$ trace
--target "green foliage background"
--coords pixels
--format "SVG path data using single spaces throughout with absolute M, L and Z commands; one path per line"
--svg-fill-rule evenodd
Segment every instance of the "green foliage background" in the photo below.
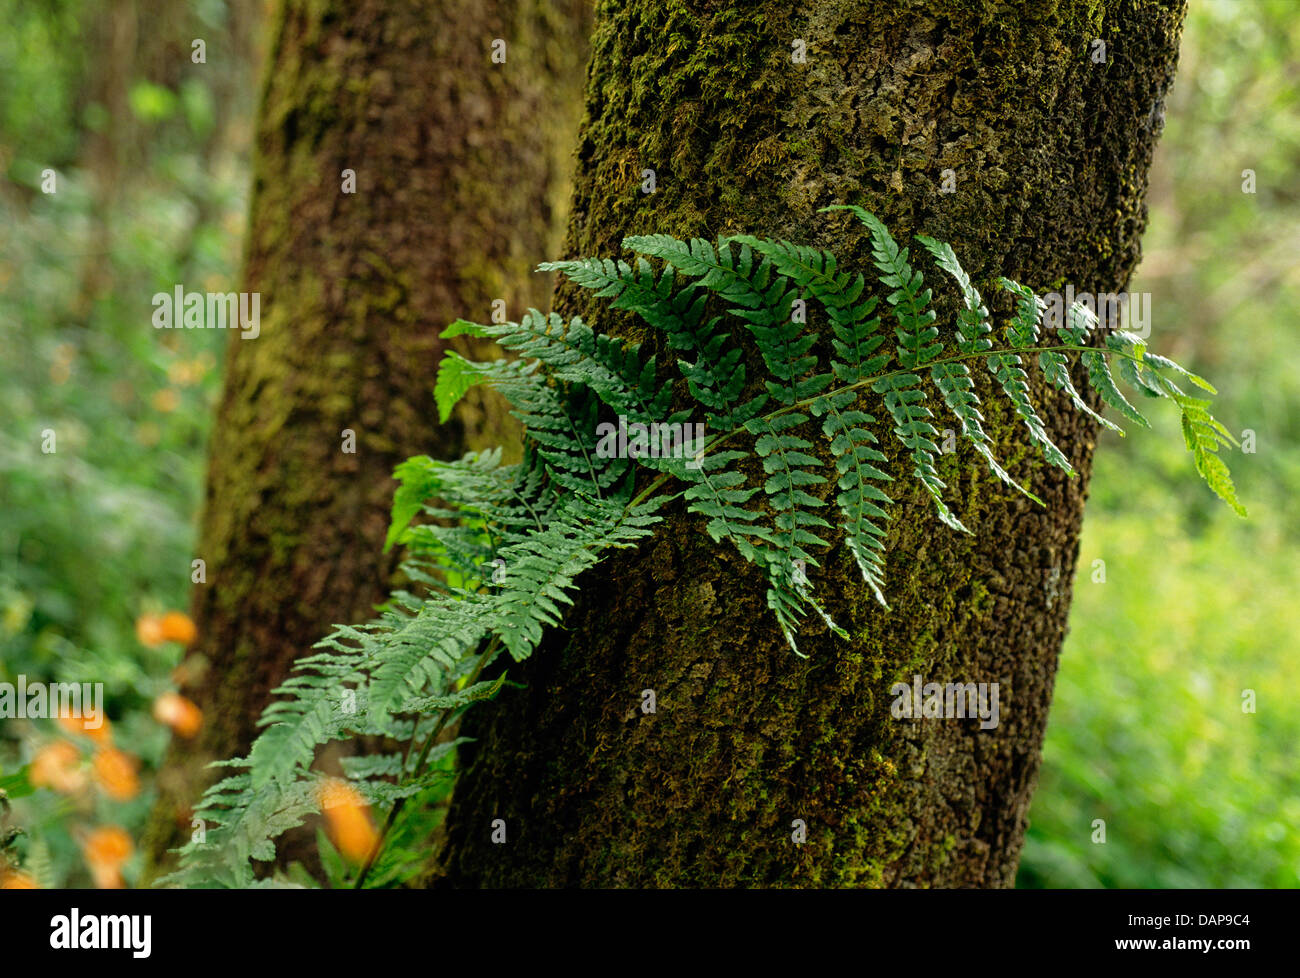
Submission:
M 188 36 L 168 46 L 144 23 L 129 65 L 96 64 L 90 56 L 106 5 L 83 0 L 54 0 L 46 5 L 0 0 L 0 330 L 0 681 L 102 681 L 116 746 L 140 760 L 143 790 L 129 801 L 112 801 L 96 790 L 65 797 L 43 789 L 15 801 L 13 820 L 29 833 L 18 845 L 26 867 L 44 885 L 91 886 L 78 842 L 91 827 L 121 825 L 138 841 L 152 798 L 152 777 L 170 733 L 152 718 L 152 700 L 167 689 L 181 650 L 173 643 L 149 650 L 136 638 L 135 621 L 141 613 L 189 608 L 190 564 L 225 335 L 219 331 L 155 331 L 150 324 L 152 294 L 183 282 L 188 290 L 236 290 L 246 202 L 249 91 L 226 129 L 216 129 L 219 66 L 190 64 Z M 0 782 L 22 768 L 40 747 L 65 735 L 50 721 L 0 720 Z M 226 33 L 226 4 L 197 1 L 176 12 L 215 47 Z M 101 101 L 106 74 L 117 72 L 126 94 L 124 113 L 114 117 Z M 182 66 L 174 88 L 153 79 L 159 60 Z M 116 147 L 120 178 L 103 182 L 109 139 Z M 57 171 L 56 193 L 41 193 L 41 171 Z M 41 454 L 41 431 L 55 431 L 57 453 Z M 129 885 L 139 872 L 138 852 L 122 871 Z M 94 750 L 90 741 L 76 738 L 85 758 Z
M 1234 478 L 1251 519 L 1240 521 L 1185 476 L 1167 417 L 1151 418 L 1156 431 L 1124 439 L 1102 435 L 1086 514 L 1071 616 L 1018 885 L 1085 887 L 1295 887 L 1300 885 L 1300 713 L 1293 702 L 1300 685 L 1300 564 L 1295 555 L 1300 529 L 1300 416 L 1300 379 L 1293 350 L 1300 310 L 1300 6 L 1288 0 L 1193 1 L 1153 172 L 1144 259 L 1130 288 L 1153 294 L 1152 343 L 1181 363 L 1215 378 L 1223 420 L 1234 433 L 1256 432 L 1256 454 L 1231 454 Z M 1257 193 L 1242 193 L 1244 169 L 1256 171 Z M 1257 713 L 1242 713 L 1244 689 L 1256 691 Z M 1096 818 L 1106 820 L 1106 844 L 1091 842 Z M 1105 560 L 1105 584 L 1091 583 L 1095 560 Z
M 1194 0 L 1152 179 L 1151 220 L 1135 290 L 1153 293 L 1155 348 L 1216 381 L 1216 412 L 1235 433 L 1253 429 L 1258 451 L 1229 459 L 1251 519 L 1241 522 L 1192 476 L 1171 411 L 1150 411 L 1156 433 L 1102 437 L 1085 525 L 1072 611 L 1019 886 L 1298 886 L 1300 874 L 1300 716 L 1288 700 L 1300 686 L 1296 633 L 1300 567 L 1294 557 L 1300 505 L 1289 492 L 1300 480 L 1293 324 L 1300 310 L 1300 7 L 1289 0 Z M 140 613 L 188 606 L 189 570 L 224 333 L 154 331 L 149 296 L 179 282 L 194 290 L 236 289 L 245 201 L 251 84 L 224 91 L 199 65 L 163 80 L 143 66 L 125 66 L 129 116 L 114 120 L 98 98 L 85 57 L 91 2 L 0 2 L 0 343 L 0 681 L 103 679 L 118 746 L 141 758 L 144 791 L 126 803 L 92 793 L 73 801 L 43 789 L 16 800 L 14 816 L 30 833 L 17 844 L 27 867 L 46 885 L 90 885 L 76 840 L 91 826 L 120 824 L 138 840 L 167 733 L 149 713 L 180 653 L 176 645 L 147 650 L 134 635 Z M 48 722 L 0 721 L 0 778 L 20 770 L 40 745 L 63 735 Z M 124 177 L 106 194 L 95 183 L 95 139 L 126 128 Z M 219 39 L 230 11 L 221 0 L 192 0 L 187 14 Z M 38 181 L 45 166 L 59 171 L 59 193 L 42 195 Z M 58 455 L 39 453 L 44 428 L 58 433 Z M 1242 713 L 1242 690 L 1256 691 L 1257 713 Z M 1256 172 L 1257 194 L 1241 192 L 1245 168 Z M 1098 817 L 1106 821 L 1106 844 L 1091 842 Z M 1105 561 L 1105 583 L 1093 583 L 1095 560 Z

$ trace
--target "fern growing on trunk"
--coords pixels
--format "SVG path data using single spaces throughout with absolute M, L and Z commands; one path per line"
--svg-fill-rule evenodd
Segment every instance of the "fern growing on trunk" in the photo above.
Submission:
M 889 484 L 914 477 L 933 501 L 937 518 L 956 532 L 970 532 L 949 508 L 937 466 L 936 413 L 948 411 L 994 477 L 1040 504 L 995 458 L 970 369 L 982 362 L 1046 463 L 1074 474 L 1031 402 L 1029 376 L 1035 354 L 1044 379 L 1076 408 L 1116 431 L 1088 405 L 1071 380 L 1071 359 L 1079 359 L 1100 399 L 1132 422 L 1147 423 L 1119 390 L 1110 366 L 1145 397 L 1168 400 L 1179 410 L 1187 446 L 1208 486 L 1244 516 L 1218 448 L 1235 442 L 1184 385 L 1214 389 L 1123 331 L 1107 331 L 1101 346 L 1089 345 L 1096 317 L 1076 303 L 1052 337 L 1043 336 L 1044 304 L 1029 288 L 1001 277 L 997 286 L 1015 296 L 1015 314 L 998 338 L 986 306 L 949 245 L 921 235 L 917 240 L 955 282 L 962 302 L 954 329 L 940 330 L 922 274 L 879 219 L 858 207 L 844 207 L 868 227 L 881 295 L 868 295 L 866 275 L 842 270 L 826 250 L 748 236 L 685 242 L 663 235 L 627 238 L 636 263 L 594 258 L 541 265 L 638 316 L 657 333 L 712 435 L 702 444 L 680 452 L 691 409 L 673 412 L 674 386 L 658 358 L 573 320 L 531 311 L 518 324 L 453 324 L 443 335 L 470 333 L 495 340 L 517 358 L 481 363 L 448 353 L 434 388 L 443 420 L 472 386 L 487 383 L 507 398 L 524 428 L 523 461 L 503 466 L 499 449 L 445 462 L 418 456 L 401 465 L 388 544 L 407 547 L 406 573 L 422 593 L 399 592 L 373 623 L 338 627 L 284 684 L 248 757 L 222 762 L 239 770 L 208 790 L 196 814 L 212 827 L 181 850 L 181 868 L 163 883 L 244 886 L 256 883 L 250 860 L 271 860 L 275 837 L 319 810 L 328 779 L 312 769 L 317 750 L 330 741 L 369 736 L 397 747 L 389 754 L 346 759 L 345 772 L 361 798 L 388 816 L 379 842 L 347 882 L 355 886 L 396 884 L 413 874 L 421 855 L 402 817 L 408 798 L 422 805 L 446 792 L 455 742 L 442 738 L 448 723 L 476 701 L 496 696 L 506 679 L 484 681 L 480 674 L 501 652 L 522 661 L 561 618 L 581 575 L 615 549 L 633 547 L 653 534 L 666 504 L 679 498 L 717 543 L 728 543 L 766 574 L 768 606 L 794 652 L 801 622 L 810 611 L 844 636 L 816 595 L 806 570 L 821 566 L 837 533 L 877 602 L 886 608 Z M 767 373 L 750 379 L 729 317 L 751 335 Z M 826 364 L 813 352 L 819 336 L 801 313 L 809 302 L 821 307 L 830 328 Z M 632 439 L 612 458 L 600 422 L 612 413 Z M 892 472 L 880 439 L 897 439 L 911 470 Z M 649 442 L 665 433 L 680 433 L 667 453 Z M 868 412 L 869 393 L 883 405 L 887 422 Z

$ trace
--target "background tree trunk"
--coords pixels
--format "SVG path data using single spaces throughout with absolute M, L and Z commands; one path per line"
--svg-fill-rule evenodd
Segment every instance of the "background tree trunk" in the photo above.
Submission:
M 712 545 L 696 519 L 677 516 L 650 542 L 590 574 L 566 627 L 511 676 L 529 685 L 469 714 L 461 732 L 474 737 L 448 818 L 443 880 L 453 885 L 752 885 L 1009 886 L 1014 880 L 1067 613 L 1096 429 L 1041 388 L 1035 398 L 1080 477 L 1069 479 L 1031 456 L 1004 401 L 988 400 L 988 428 L 1016 475 L 1049 503 L 1042 509 L 994 482 L 971 451 L 943 457 L 950 504 L 975 535 L 949 533 L 912 482 L 894 483 L 886 613 L 870 600 L 841 545 L 812 579 L 852 638 L 842 643 L 809 621 L 801 660 L 790 653 L 764 603 L 761 576 L 729 547 Z M 1011 306 L 988 286 L 999 272 L 1043 290 L 1116 291 L 1126 284 L 1139 258 L 1147 170 L 1176 61 L 1183 0 L 1086 0 L 1017 4 L 962 0 L 719 3 L 622 0 L 599 6 L 567 254 L 615 256 L 624 235 L 665 232 L 681 237 L 748 232 L 830 247 L 844 267 L 870 269 L 865 230 L 849 218 L 816 214 L 823 204 L 859 203 L 876 212 L 902 241 L 923 232 L 949 241 L 1002 322 Z M 1000 682 L 1000 725 L 982 732 L 975 721 L 894 721 L 889 686 L 918 674 L 927 681 Z M 562 289 L 557 305 L 618 333 L 627 321 Z M 952 322 L 956 294 L 930 262 L 917 257 L 940 301 L 940 322 Z M 656 170 L 657 192 L 641 194 L 641 169 Z M 506 819 L 507 845 L 489 840 L 495 818 Z M 656 690 L 657 713 L 639 710 L 644 689 Z M 945 169 L 955 171 L 956 194 L 939 193 Z M 795 39 L 807 41 L 807 63 L 794 63 Z M 796 819 L 807 824 L 806 844 L 791 841 Z M 1095 38 L 1105 42 L 1105 63 L 1094 62 Z
M 397 464 L 414 453 L 451 457 L 499 434 L 484 406 L 439 429 L 431 392 L 445 325 L 463 315 L 490 316 L 492 300 L 504 299 L 512 315 L 544 300 L 551 283 L 531 268 L 557 248 L 567 196 L 590 14 L 584 1 L 390 3 L 379 0 L 288 0 L 276 10 L 259 122 L 244 289 L 261 294 L 261 336 L 250 341 L 231 336 L 222 404 L 213 437 L 204 517 L 196 556 L 206 561 L 207 582 L 195 586 L 192 611 L 200 637 L 184 669 L 192 678 L 183 690 L 203 708 L 206 724 L 196 741 L 172 743 L 147 844 L 154 861 L 189 835 L 189 808 L 210 778 L 205 763 L 247 751 L 259 714 L 293 663 L 336 623 L 368 620 L 389 592 L 396 556 L 382 553 Z M 505 64 L 491 61 L 492 41 L 507 41 Z M 341 192 L 345 168 L 355 171 L 355 195 Z M 345 429 L 355 433 L 355 454 L 343 452 Z

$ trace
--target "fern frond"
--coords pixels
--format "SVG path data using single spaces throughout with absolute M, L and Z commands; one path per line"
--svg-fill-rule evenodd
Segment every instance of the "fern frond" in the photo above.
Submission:
M 992 441 L 982 427 L 983 416 L 979 409 L 980 403 L 967 365 L 961 361 L 935 364 L 931 369 L 931 377 L 947 405 L 961 425 L 961 433 L 984 459 L 990 470 L 998 479 L 1041 505 L 1043 501 L 1011 477 L 992 454 Z M 956 347 L 964 355 L 978 355 L 991 349 L 989 314 L 979 293 L 960 264 L 949 244 L 921 235 L 916 238 L 934 256 L 939 267 L 955 279 L 962 295 L 963 305 L 958 314 Z
M 1033 443 L 1040 449 L 1046 461 L 1071 476 L 1075 474 L 1068 460 L 1047 434 L 1045 422 L 1038 415 L 1029 396 L 1028 376 L 1022 365 L 1021 357 L 1014 353 L 992 353 L 986 361 L 988 369 L 1013 405 Z M 1012 350 L 1030 351 L 1037 341 L 1041 311 L 1035 298 L 1018 301 L 1015 315 L 1004 331 L 1004 336 Z M 1000 278 L 1000 283 L 1005 289 L 1014 283 Z
M 640 359 L 640 344 L 627 345 L 609 336 L 597 335 L 577 316 L 567 322 L 554 312 L 549 315 L 530 309 L 519 323 L 476 325 L 476 334 L 494 339 L 503 347 L 524 358 L 540 360 L 552 377 L 563 382 L 581 384 L 589 388 L 614 410 L 641 421 L 661 417 L 667 412 L 671 398 L 671 383 L 656 384 L 655 358 Z
M 845 207 L 865 223 L 897 342 L 888 350 L 865 275 L 841 270 L 830 252 L 751 236 L 684 242 L 662 235 L 626 238 L 636 262 L 587 259 L 543 265 L 639 316 L 666 338 L 694 406 L 704 407 L 712 438 L 683 452 L 690 409 L 672 411 L 672 383 L 640 346 L 595 333 L 582 321 L 529 310 L 520 323 L 481 325 L 458 321 L 445 332 L 492 338 L 518 358 L 479 364 L 451 352 L 442 363 L 434 393 L 443 418 L 473 386 L 486 383 L 504 395 L 523 425 L 523 461 L 506 467 L 499 451 L 469 454 L 451 463 L 416 456 L 401 465 L 386 546 L 402 543 L 409 590 L 398 589 L 368 625 L 336 627 L 278 688 L 247 757 L 221 763 L 237 771 L 208 789 L 195 814 L 210 825 L 207 838 L 181 848 L 182 868 L 163 882 L 223 886 L 285 885 L 256 879 L 248 863 L 274 859 L 274 839 L 319 810 L 323 777 L 314 767 L 322 746 L 356 736 L 384 744 L 377 755 L 345 758 L 343 768 L 359 797 L 387 814 L 383 843 L 350 884 L 397 885 L 417 872 L 433 822 L 411 810 L 445 801 L 457 739 L 445 727 L 464 711 L 498 694 L 507 679 L 480 680 L 481 673 L 503 650 L 520 661 L 562 622 L 584 575 L 615 549 L 636 547 L 655 532 L 663 505 L 681 496 L 715 542 L 728 540 L 767 577 L 767 604 L 791 649 L 810 610 L 838 635 L 846 635 L 819 600 L 807 575 L 839 528 L 867 587 L 884 608 L 889 472 L 865 398 L 882 396 L 896 437 L 943 522 L 965 532 L 943 498 L 926 377 L 996 477 L 1034 499 L 995 460 L 968 362 L 981 358 L 1048 461 L 1070 471 L 1030 400 L 1022 357 L 1036 354 L 1046 380 L 1078 409 L 1102 423 L 1072 384 L 1069 358 L 1077 353 L 1100 397 L 1127 417 L 1141 418 L 1119 392 L 1109 365 L 1147 396 L 1174 401 L 1199 474 L 1227 504 L 1244 513 L 1219 452 L 1233 437 L 1181 383 L 1213 388 L 1127 333 L 1112 332 L 1102 348 L 1089 346 L 1090 312 L 1076 303 L 1051 344 L 1039 339 L 1043 304 L 1032 290 L 1001 278 L 1017 307 L 997 349 L 983 300 L 949 245 L 921 235 L 918 240 L 957 284 L 961 303 L 948 354 L 924 280 L 882 222 L 860 207 Z M 608 412 L 677 442 L 672 451 L 642 450 L 634 436 L 609 457 Z M 825 312 L 830 326 L 825 358 L 794 303 L 811 299 Z M 745 353 L 730 320 L 750 334 L 766 369 L 760 386 L 745 378 Z M 811 442 L 814 418 L 827 441 L 836 476 Z M 340 856 L 322 853 L 336 886 L 350 876 Z M 761 485 L 748 485 L 756 460 L 764 475 Z M 725 316 L 710 314 L 710 298 L 722 304 Z
M 709 454 L 702 459 L 700 469 L 693 475 L 697 484 L 689 487 L 684 494 L 691 511 L 707 517 L 706 531 L 716 543 L 730 538 L 745 558 L 755 562 L 759 560 L 759 554 L 752 540 L 771 541 L 771 533 L 765 525 L 755 523 L 762 514 L 744 507 L 758 491 L 758 487 L 746 487 L 743 473 L 731 467 L 732 463 L 749 457 L 746 452 L 728 451 Z
M 1087 370 L 1090 384 L 1106 404 L 1113 408 L 1130 421 L 1149 428 L 1149 422 L 1124 396 L 1116 384 L 1104 353 L 1092 347 L 1085 346 L 1088 335 L 1097 325 L 1095 313 L 1076 302 L 1067 313 L 1068 328 L 1067 337 L 1073 343 L 1081 346 L 1080 358 Z
M 894 435 L 911 454 L 914 475 L 932 498 L 940 520 L 955 530 L 970 532 L 950 510 L 943 498 L 942 491 L 946 486 L 938 476 L 935 462 L 940 450 L 934 440 L 939 434 L 930 420 L 934 415 L 926 405 L 926 397 L 917 370 L 941 355 L 943 348 L 935 322 L 937 313 L 926 309 L 932 292 L 924 288 L 923 276 L 909 266 L 907 249 L 900 247 L 879 219 L 860 208 L 847 207 L 868 227 L 874 264 L 882 271 L 881 283 L 893 290 L 886 298 L 896 317 L 897 360 L 901 370 L 886 376 L 872 387 L 873 391 L 884 396 L 886 407 L 894 421 Z
M 665 500 L 659 498 L 626 509 L 620 500 L 580 500 L 556 510 L 546 531 L 528 537 L 500 551 L 506 566 L 506 583 L 495 601 L 489 625 L 517 661 L 526 658 L 541 640 L 544 626 L 558 626 L 562 613 L 559 604 L 573 604 L 569 592 L 575 589 L 577 576 L 597 563 L 602 551 L 613 548 L 626 548 L 652 533 L 650 527 L 663 520 L 656 512 Z
M 819 398 L 811 406 L 812 414 L 823 417 L 822 428 L 835 458 L 839 491 L 836 500 L 843 518 L 847 545 L 866 583 L 879 603 L 886 608 L 890 608 L 884 596 L 884 552 L 887 533 L 881 524 L 889 518 L 884 508 L 894 501 L 874 483 L 894 481 L 881 467 L 889 460 L 874 446 L 879 442 L 868 426 L 875 424 L 874 417 L 854 407 L 858 398 L 854 391 L 838 391 Z
M 1174 378 L 1185 379 L 1207 391 L 1214 392 L 1213 387 L 1202 378 L 1186 370 L 1171 360 L 1148 353 L 1144 342 L 1131 334 L 1117 330 L 1108 334 L 1106 339 L 1109 349 L 1121 354 L 1121 363 L 1130 365 L 1125 375 L 1150 396 L 1168 398 L 1174 401 L 1180 412 L 1180 421 L 1186 446 L 1193 454 L 1196 469 L 1209 488 L 1240 516 L 1245 517 L 1248 513 L 1239 500 L 1227 466 L 1218 455 L 1219 447 L 1238 447 L 1238 442 L 1225 426 L 1209 413 L 1210 400 L 1189 396 L 1179 388 Z

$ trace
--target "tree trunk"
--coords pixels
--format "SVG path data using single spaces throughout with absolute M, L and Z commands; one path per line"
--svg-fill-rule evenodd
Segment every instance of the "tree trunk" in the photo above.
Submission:
M 843 642 L 809 622 L 799 659 L 790 653 L 765 605 L 761 576 L 730 547 L 713 545 L 696 519 L 677 515 L 650 542 L 591 573 L 564 629 L 510 676 L 528 685 L 468 714 L 461 732 L 474 738 L 449 814 L 442 883 L 463 886 L 1010 886 L 1014 881 L 1068 609 L 1096 428 L 1041 386 L 1034 393 L 1054 437 L 1080 474 L 1072 480 L 1034 460 L 1010 411 L 987 398 L 988 429 L 1016 474 L 1049 504 L 1043 509 L 992 481 L 972 451 L 943 456 L 950 505 L 974 535 L 948 532 L 914 482 L 893 483 L 885 613 L 870 598 L 840 545 L 811 579 L 853 639 Z M 949 241 L 1002 322 L 1011 302 L 995 302 L 990 279 L 1003 273 L 1041 291 L 1112 292 L 1124 287 L 1139 259 L 1146 176 L 1176 61 L 1183 0 L 1076 0 L 1023 5 L 965 0 L 719 3 L 623 0 L 598 7 L 568 255 L 615 257 L 623 235 L 665 232 L 681 237 L 747 232 L 829 247 L 843 266 L 871 271 L 867 234 L 855 221 L 815 213 L 829 203 L 858 203 L 876 212 L 903 242 L 922 232 Z M 1000 724 L 982 731 L 974 720 L 893 720 L 891 685 L 923 681 L 1000 683 Z M 628 321 L 563 289 L 557 305 L 618 334 Z M 939 298 L 940 322 L 952 324 L 956 293 L 929 261 L 913 254 Z M 641 169 L 656 170 L 656 193 L 641 193 Z M 493 844 L 493 819 L 505 819 L 507 844 Z M 656 691 L 656 712 L 640 710 L 644 689 Z M 956 193 L 940 193 L 945 170 L 955 171 Z M 796 64 L 797 40 L 806 41 L 807 62 Z M 909 472 L 894 447 L 894 474 Z
M 185 690 L 204 710 L 205 724 L 196 741 L 172 743 L 147 846 L 154 860 L 189 835 L 189 808 L 210 778 L 206 762 L 246 752 L 261 712 L 293 663 L 336 623 L 368 620 L 391 587 L 396 555 L 382 553 L 397 464 L 414 453 L 450 458 L 493 438 L 497 421 L 484 406 L 439 428 L 431 388 L 444 345 L 440 330 L 464 314 L 490 315 L 493 300 L 504 299 L 512 315 L 543 300 L 552 283 L 531 268 L 558 245 L 569 184 L 571 141 L 578 125 L 590 13 L 582 1 L 390 3 L 377 0 L 287 0 L 276 12 L 259 122 L 244 289 L 261 295 L 262 329 L 255 340 L 231 335 L 222 402 L 213 435 L 205 510 L 196 557 L 206 561 L 206 583 L 195 584 L 192 609 L 200 637 L 184 669 L 196 677 Z M 493 63 L 492 44 L 506 40 L 506 63 Z M 345 170 L 355 172 L 355 193 L 344 192 Z

